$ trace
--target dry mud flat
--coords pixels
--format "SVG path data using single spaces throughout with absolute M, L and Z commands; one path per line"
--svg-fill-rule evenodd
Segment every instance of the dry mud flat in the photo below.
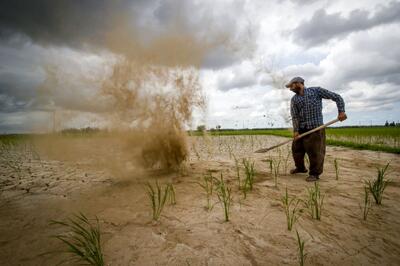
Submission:
M 236 137 L 190 138 L 191 155 L 185 169 L 178 173 L 149 172 L 132 168 L 129 163 L 123 164 L 128 170 L 105 167 L 95 158 L 89 156 L 75 160 L 63 160 L 43 157 L 39 160 L 26 158 L 21 166 L 24 170 L 17 175 L 11 165 L 2 162 L 0 166 L 0 265 L 55 265 L 64 258 L 58 254 L 42 255 L 47 252 L 62 249 L 63 245 L 49 236 L 60 232 L 60 228 L 48 226 L 51 219 L 62 220 L 80 211 L 91 217 L 98 216 L 103 234 L 103 247 L 106 265 L 298 265 L 298 257 L 295 230 L 289 232 L 286 227 L 286 220 L 280 200 L 287 186 L 289 194 L 304 198 L 306 188 L 313 185 L 305 182 L 305 175 L 291 176 L 283 173 L 293 166 L 290 156 L 287 162 L 282 158 L 281 171 L 276 189 L 266 159 L 287 157 L 287 147 L 264 154 L 253 154 L 252 150 L 279 142 L 284 138 L 268 136 L 248 137 Z M 295 226 L 305 243 L 306 265 L 400 265 L 400 156 L 392 154 L 328 147 L 324 173 L 319 184 L 325 197 L 321 221 L 312 220 L 306 211 Z M 217 178 L 221 172 L 232 188 L 234 196 L 230 222 L 224 222 L 223 210 L 218 203 L 210 213 L 204 209 L 206 201 L 205 194 L 197 183 L 210 170 Z M 363 199 L 363 181 L 376 176 L 376 167 L 391 161 L 389 176 L 392 181 L 385 191 L 382 206 L 373 205 L 367 221 L 362 221 L 362 213 L 359 206 Z M 161 182 L 174 182 L 177 204 L 165 208 L 159 223 L 151 222 L 150 203 L 143 184 L 157 179 Z M 236 172 L 233 154 L 238 158 L 249 157 L 254 160 L 257 172 L 253 191 L 243 200 L 237 188 Z M 334 158 L 339 158 L 340 180 L 335 180 Z M 104 147 L 107 152 L 112 147 Z

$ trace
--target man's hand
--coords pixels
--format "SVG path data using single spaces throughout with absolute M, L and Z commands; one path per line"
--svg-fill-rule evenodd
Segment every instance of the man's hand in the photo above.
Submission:
M 345 112 L 340 112 L 338 116 L 338 119 L 341 121 L 343 121 L 347 119 L 347 116 Z
M 294 132 L 293 135 L 293 139 L 296 140 L 297 140 L 299 136 L 299 132 Z

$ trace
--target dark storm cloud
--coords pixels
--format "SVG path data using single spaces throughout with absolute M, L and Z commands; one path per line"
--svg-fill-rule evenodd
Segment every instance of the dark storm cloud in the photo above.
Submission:
M 33 1 L 15 0 L 7 0 L 1 2 L 0 15 L 0 33 L 3 38 L 8 38 L 17 33 L 23 34 L 29 36 L 33 41 L 43 45 L 51 44 L 54 45 L 80 47 L 83 43 L 101 44 L 105 33 L 110 26 L 110 22 L 119 14 L 124 14 L 129 8 L 142 5 L 144 1 L 135 1 L 119 0 L 115 1 L 97 0 L 87 0 L 83 1 L 75 0 L 37 0 Z
M 0 72 L 0 112 L 12 112 L 24 110 L 30 108 L 32 104 L 32 100 L 35 96 L 35 91 L 31 89 L 32 83 L 31 77 L 27 76 L 23 76 L 10 72 L 6 72 L 2 71 L 4 72 Z
M 352 32 L 364 30 L 377 26 L 396 22 L 400 21 L 400 2 L 396 1 L 391 1 L 387 6 L 377 5 L 376 10 L 373 14 L 365 10 L 358 9 L 351 11 L 348 17 L 344 17 L 339 13 L 327 14 L 324 9 L 317 10 L 313 15 L 310 20 L 304 21 L 294 30 L 293 35 L 295 41 L 307 47 L 310 47 L 323 44 L 331 39 L 344 36 Z
M 244 47 L 243 33 L 247 29 L 242 29 L 238 17 L 243 4 L 239 2 L 232 4 L 231 12 L 222 20 L 219 15 L 214 12 L 210 12 L 213 7 L 204 3 L 178 0 L 137 0 L 133 1 L 125 0 L 108 1 L 104 0 L 87 0 L 83 1 L 75 0 L 39 0 L 35 1 L 13 0 L 7 0 L 2 2 L 0 10 L 0 41 L 4 44 L 19 35 L 19 43 L 27 37 L 37 44 L 41 45 L 64 46 L 82 50 L 97 48 L 105 48 L 120 53 L 110 46 L 110 33 L 125 19 L 129 20 L 124 22 L 131 28 L 125 33 L 135 35 L 131 37 L 139 41 L 146 41 L 154 37 L 169 31 L 194 37 L 200 42 L 219 43 L 206 54 L 202 67 L 216 69 L 221 68 L 242 60 L 243 54 L 238 55 L 224 43 L 225 39 L 233 42 L 240 43 Z

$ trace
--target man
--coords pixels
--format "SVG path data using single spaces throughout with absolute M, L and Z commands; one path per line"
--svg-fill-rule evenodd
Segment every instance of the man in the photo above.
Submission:
M 345 105 L 343 99 L 340 95 L 319 87 L 305 87 L 303 78 L 299 77 L 295 77 L 285 86 L 295 93 L 291 100 L 291 113 L 293 126 L 294 138 L 292 145 L 292 152 L 296 168 L 290 171 L 291 174 L 302 173 L 307 173 L 304 163 L 304 157 L 306 152 L 308 156 L 310 163 L 309 175 L 305 181 L 313 182 L 319 180 L 319 175 L 322 175 L 325 153 L 325 129 L 320 130 L 310 134 L 302 138 L 298 139 L 299 135 L 323 124 L 322 107 L 322 98 L 335 101 L 338 109 L 338 119 L 343 122 L 347 117 L 345 111 Z

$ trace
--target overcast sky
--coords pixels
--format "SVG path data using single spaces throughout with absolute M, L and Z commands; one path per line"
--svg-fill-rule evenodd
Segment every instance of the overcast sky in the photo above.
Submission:
M 208 103 L 205 116 L 196 111 L 195 124 L 206 123 L 209 128 L 220 124 L 223 128 L 262 127 L 274 127 L 291 126 L 287 120 L 289 103 L 292 93 L 281 85 L 294 76 L 303 76 L 307 86 L 319 86 L 338 93 L 344 98 L 349 119 L 340 125 L 383 124 L 386 120 L 398 122 L 400 118 L 400 1 L 382 0 L 338 0 L 334 1 L 306 0 L 254 0 L 250 1 L 202 0 L 159 0 L 115 1 L 39 0 L 35 1 L 7 0 L 0 3 L 0 133 L 29 131 L 49 124 L 54 110 L 63 115 L 66 122 L 59 127 L 99 126 L 95 114 L 103 112 L 102 107 L 95 103 L 96 87 L 92 81 L 101 73 L 105 62 L 114 60 L 119 50 L 105 42 L 105 36 L 112 31 L 112 22 L 123 14 L 134 27 L 135 38 L 145 41 L 169 32 L 193 36 L 200 42 L 220 39 L 227 40 L 209 48 L 202 56 L 200 64 L 200 77 Z M 324 120 L 328 121 L 337 115 L 337 109 L 333 102 L 324 99 Z M 55 86 L 51 79 L 58 79 L 56 90 L 47 86 Z M 86 81 L 75 77 L 87 77 Z

